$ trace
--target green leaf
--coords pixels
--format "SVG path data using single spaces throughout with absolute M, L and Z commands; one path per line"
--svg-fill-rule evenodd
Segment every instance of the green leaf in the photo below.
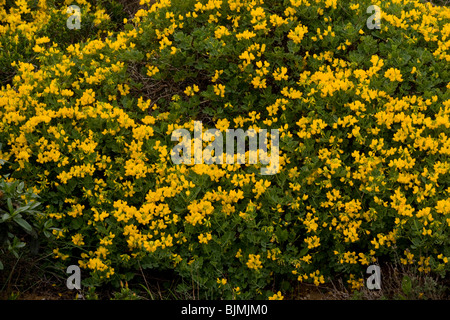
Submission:
M 17 187 L 17 191 L 18 193 L 22 193 L 24 189 L 25 185 L 23 181 L 21 181 Z
M 275 234 L 280 242 L 286 241 L 288 237 L 288 233 L 287 230 L 283 229 L 279 227 L 276 228 Z
M 32 228 L 30 224 L 26 221 L 20 217 L 19 216 L 15 216 L 17 217 L 14 217 L 14 221 L 18 224 L 24 229 L 29 232 L 33 231 L 32 230 Z
M 71 223 L 71 228 L 75 229 L 75 230 L 79 229 L 83 225 L 83 221 L 82 217 L 78 217 L 74 219 L 73 219 Z
M 14 209 L 12 203 L 12 202 L 11 198 L 8 198 L 7 201 L 7 205 L 9 210 L 12 215 L 14 211 Z
M 3 214 L 2 218 L 2 222 L 4 222 L 10 218 L 12 216 L 10 214 L 6 213 L 4 214 Z
M 22 212 L 26 211 L 31 207 L 28 204 L 27 205 L 20 207 L 19 208 L 15 210 L 13 215 L 16 215 Z
M 292 217 L 290 212 L 288 212 L 285 217 L 285 220 L 288 222 L 292 220 Z
M 408 296 L 411 293 L 412 289 L 412 282 L 410 277 L 406 275 L 402 277 L 402 285 L 401 283 L 402 289 L 403 293 Z
M 25 247 L 26 243 L 24 242 L 18 242 L 17 244 L 16 242 L 15 248 L 19 248 L 18 249 Z
M 36 201 L 33 201 L 28 204 L 29 208 L 29 210 L 33 210 L 38 207 L 41 203 Z
M 300 251 L 299 256 L 302 257 L 306 255 L 309 250 L 309 249 L 310 248 L 306 247 L 304 248 Z

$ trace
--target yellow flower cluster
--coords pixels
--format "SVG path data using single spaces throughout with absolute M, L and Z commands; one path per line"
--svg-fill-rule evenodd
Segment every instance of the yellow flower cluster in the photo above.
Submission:
M 80 266 L 102 279 L 122 276 L 115 273 L 139 266 L 173 268 L 183 274 L 194 274 L 197 267 L 203 269 L 199 282 L 216 281 L 222 292 L 243 296 L 260 289 L 277 272 L 294 280 L 321 284 L 337 270 L 347 270 L 349 287 L 360 290 L 364 280 L 355 276 L 364 267 L 394 251 L 401 264 L 417 266 L 420 272 L 449 271 L 446 250 L 450 225 L 450 107 L 448 74 L 450 27 L 450 9 L 410 0 L 388 1 L 380 5 L 383 11 L 382 29 L 374 31 L 356 28 L 357 21 L 352 17 L 340 26 L 343 11 L 360 14 L 365 5 L 327 0 L 296 0 L 273 2 L 261 0 L 196 0 L 190 5 L 168 0 L 142 0 L 140 8 L 122 31 L 102 30 L 111 22 L 107 10 L 86 0 L 77 1 L 84 14 L 90 14 L 98 34 L 88 39 L 56 43 L 41 33 L 64 12 L 45 1 L 18 0 L 13 7 L 0 0 L 0 60 L 3 68 L 13 70 L 0 89 L 0 158 L 7 161 L 0 169 L 13 171 L 36 189 L 46 203 L 46 217 L 59 227 L 53 231 L 58 248 L 52 248 L 54 257 L 63 261 L 76 256 Z M 279 172 L 267 178 L 258 174 L 261 164 L 172 164 L 170 134 L 178 128 L 192 131 L 198 118 L 206 123 L 201 136 L 206 137 L 207 126 L 223 132 L 233 128 L 278 129 L 280 135 Z M 31 59 L 9 58 L 6 53 L 24 49 Z M 284 299 L 280 290 L 268 299 Z M 255 282 L 249 285 L 241 279 L 250 278 Z M 192 157 L 197 152 L 194 138 Z M 240 272 L 228 273 L 227 266 Z
M 262 263 L 260 260 L 260 255 L 258 255 L 250 254 L 247 263 L 246 263 L 248 268 L 251 269 L 257 270 L 261 268 L 262 268 Z
M 284 297 L 279 290 L 277 293 L 267 299 L 272 300 L 283 300 L 284 298 Z

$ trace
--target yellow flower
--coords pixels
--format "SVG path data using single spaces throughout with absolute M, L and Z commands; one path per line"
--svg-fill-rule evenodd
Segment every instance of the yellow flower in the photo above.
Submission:
M 198 237 L 199 241 L 199 243 L 202 243 L 207 244 L 208 242 L 208 241 L 212 239 L 211 233 L 207 233 L 206 235 L 202 234 L 201 233 Z
M 252 31 L 245 30 L 244 32 L 238 33 L 236 34 L 236 38 L 239 40 L 245 39 L 247 40 L 252 38 L 256 36 L 256 34 Z
M 320 238 L 314 235 L 315 236 L 308 237 L 304 240 L 308 245 L 308 249 L 312 249 L 320 246 Z
M 88 268 L 95 271 L 105 271 L 108 267 L 98 258 L 92 258 L 88 260 L 87 266 Z
M 110 20 L 110 16 L 106 13 L 104 9 L 99 9 L 101 10 L 98 10 L 94 13 L 95 17 L 94 21 L 93 21 L 95 26 L 99 25 L 102 22 L 108 20 Z
M 85 105 L 92 104 L 95 100 L 95 92 L 91 89 L 87 89 L 83 94 L 80 100 L 81 105 Z
M 267 87 L 266 83 L 266 79 L 261 79 L 261 77 L 259 76 L 257 76 L 253 78 L 251 83 L 253 84 L 254 88 L 265 88 Z
M 123 84 L 118 84 L 118 86 L 117 87 L 121 95 L 124 96 L 128 94 L 129 93 L 129 89 L 130 89 L 128 85 L 127 84 L 121 85 Z
M 219 26 L 217 30 L 216 28 L 215 35 L 215 37 L 218 39 L 223 38 L 221 37 L 226 36 L 230 35 L 230 33 L 228 29 L 224 26 Z
M 68 215 L 73 217 L 74 218 L 83 214 L 83 210 L 85 207 L 84 205 L 76 204 L 77 205 L 72 205 L 72 210 L 66 213 L 68 214 Z
M 355 277 L 352 273 L 347 281 L 351 286 L 351 289 L 354 290 L 359 290 L 362 286 L 363 288 L 364 283 L 364 279 L 363 278 L 355 279 Z
M 184 93 L 188 96 L 194 96 L 196 92 L 199 92 L 199 88 L 198 86 L 194 84 L 193 86 L 189 86 L 185 89 Z
M 304 36 L 308 31 L 308 30 L 307 26 L 302 26 L 304 25 L 300 24 L 293 30 L 290 30 L 289 35 L 288 33 L 288 38 L 294 41 L 294 43 L 299 44 L 302 40 L 304 37 Z
M 266 190 L 271 184 L 272 183 L 268 180 L 264 180 L 262 179 L 257 182 L 256 182 L 252 191 L 257 194 L 256 195 L 255 198 L 258 199 Z
M 227 281 L 227 279 L 223 278 L 224 279 L 217 278 L 217 283 L 222 286 L 226 285 Z
M 211 80 L 214 84 L 216 82 L 221 74 L 223 74 L 223 70 L 215 70 L 215 73 Z
M 151 77 L 157 73 L 159 72 L 159 68 L 155 66 L 148 66 L 147 68 L 147 72 L 146 74 L 150 77 Z
M 210 214 L 214 211 L 214 207 L 212 206 L 211 202 L 202 200 L 200 201 L 195 200 L 188 205 L 189 214 L 185 217 L 186 221 L 194 226 L 198 223 L 203 225 L 203 221 L 205 216 Z
M 440 254 L 436 257 L 439 259 L 442 259 L 445 264 L 449 263 L 448 262 L 448 258 L 444 256 L 442 255 L 444 254 Z
M 230 124 L 229 120 L 225 118 L 226 119 L 220 119 L 217 121 L 216 128 L 221 131 L 224 131 L 228 129 L 230 125 Z
M 38 45 L 50 42 L 50 39 L 48 37 L 44 36 L 44 37 L 37 38 L 36 41 L 36 45 Z
M 279 290 L 277 293 L 267 299 L 272 300 L 283 300 L 284 298 L 284 297 Z
M 384 76 L 389 79 L 389 80 L 393 82 L 394 81 L 402 82 L 402 76 L 400 70 L 394 68 L 390 68 L 385 72 Z
M 74 245 L 81 246 L 85 244 L 83 240 L 83 235 L 81 234 L 77 234 L 73 236 L 72 237 L 72 241 Z
M 219 96 L 223 98 L 224 96 L 225 98 L 225 86 L 221 84 L 217 84 L 219 85 L 214 85 L 214 93 Z
M 281 69 L 279 68 L 277 68 L 277 70 L 273 72 L 273 76 L 276 81 L 286 80 L 286 81 L 288 80 L 288 76 L 286 74 L 288 70 L 286 67 L 281 67 Z
M 57 258 L 62 258 L 60 259 L 65 260 L 69 258 L 69 255 L 65 254 L 62 254 L 59 250 L 59 248 L 57 248 L 53 250 L 54 256 L 54 258 L 59 259 Z
M 292 88 L 284 87 L 281 92 L 284 96 L 293 99 L 299 99 L 301 98 L 303 93 L 299 90 L 294 89 Z
M 251 269 L 258 270 L 258 269 L 262 268 L 262 264 L 260 260 L 260 255 L 249 254 L 249 259 L 246 264 L 247 264 L 247 267 Z
M 249 63 L 250 65 L 251 61 L 255 59 L 255 57 L 252 53 L 248 51 L 244 51 L 239 57 L 239 59 L 244 60 L 245 60 L 244 67 L 245 68 Z
M 276 14 L 271 14 L 269 19 L 271 24 L 274 26 L 279 27 L 283 25 L 284 24 L 288 24 L 288 19 L 285 19 Z

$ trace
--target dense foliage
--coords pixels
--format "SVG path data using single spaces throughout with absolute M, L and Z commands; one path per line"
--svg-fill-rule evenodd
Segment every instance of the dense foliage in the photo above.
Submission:
M 279 290 L 286 292 L 296 280 L 320 285 L 339 274 L 355 289 L 363 285 L 363 274 L 370 263 L 395 262 L 416 266 L 420 272 L 445 274 L 449 269 L 450 187 L 450 9 L 416 1 L 258 0 L 142 1 L 132 20 L 122 20 L 119 4 L 105 1 L 0 0 L 0 141 L 3 145 L 0 158 L 8 161 L 0 170 L 13 173 L 7 180 L 22 179 L 38 193 L 46 214 L 38 222 L 55 226 L 52 239 L 46 244 L 62 268 L 78 263 L 85 271 L 85 286 L 131 279 L 138 269 L 172 270 L 200 289 L 203 298 L 267 298 Z M 259 165 L 174 165 L 171 160 L 171 133 L 179 127 L 193 131 L 194 121 L 202 121 L 204 131 L 209 128 L 278 129 L 280 133 L 280 168 L 278 174 L 261 176 Z M 68 29 L 66 7 L 76 3 L 81 9 L 81 29 Z M 371 14 L 365 11 L 371 4 L 381 7 L 381 29 L 369 29 L 366 24 Z

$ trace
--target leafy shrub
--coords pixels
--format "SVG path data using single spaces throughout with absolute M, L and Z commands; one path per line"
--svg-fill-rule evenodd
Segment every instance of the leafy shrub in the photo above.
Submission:
M 25 61 L 36 65 L 38 62 L 36 53 L 42 53 L 43 48 L 42 44 L 48 43 L 50 39 L 59 46 L 66 46 L 79 41 L 105 36 L 109 30 L 117 29 L 122 24 L 123 20 L 118 21 L 120 18 L 121 6 L 115 2 L 95 1 L 92 3 L 82 0 L 76 2 L 70 1 L 64 1 L 69 4 L 73 3 L 81 6 L 82 22 L 80 29 L 67 29 L 66 24 L 68 16 L 66 6 L 61 6 L 61 1 L 50 0 L 42 1 L 20 1 L 0 0 L 0 17 L 2 24 L 0 31 L 0 73 L 0 84 L 11 83 L 15 73 L 15 68 L 10 64 L 16 61 Z M 109 8 L 109 15 L 105 10 Z M 58 49 L 52 47 L 51 51 Z
M 422 273 L 437 272 L 443 275 L 449 270 L 450 182 L 449 19 L 450 9 L 412 0 L 379 2 L 382 12 L 381 29 L 369 30 L 366 25 L 368 1 L 338 2 L 334 0 L 198 1 L 143 1 L 133 20 L 126 23 L 123 31 L 71 44 L 35 36 L 31 40 L 38 67 L 14 57 L 15 76 L 11 84 L 3 87 L 0 94 L 0 140 L 7 145 L 1 156 L 8 160 L 14 177 L 34 185 L 46 206 L 46 220 L 59 227 L 48 246 L 63 266 L 75 262 L 91 273 L 83 284 L 94 285 L 131 279 L 138 268 L 173 270 L 189 282 L 194 281 L 204 297 L 242 298 L 271 297 L 279 290 L 288 291 L 290 282 L 303 281 L 318 285 L 339 274 L 347 275 L 350 287 L 357 289 L 364 283 L 360 275 L 369 264 L 398 259 L 403 263 L 417 265 Z M 174 165 L 170 159 L 171 133 L 178 128 L 193 130 L 195 120 L 202 121 L 204 128 L 280 129 L 280 172 L 271 176 L 260 176 L 259 165 Z M 9 24 L 12 35 L 22 34 L 17 26 Z
M 3 255 L 7 251 L 11 253 L 17 258 L 19 258 L 19 253 L 26 244 L 24 240 L 26 235 L 30 236 L 36 241 L 38 237 L 36 230 L 37 224 L 37 216 L 40 212 L 38 210 L 40 203 L 35 200 L 37 196 L 32 189 L 25 190 L 24 182 L 18 181 L 8 181 L 1 177 L 0 180 L 0 251 Z M 0 259 L 0 271 L 5 267 Z M 50 221 L 44 222 L 48 228 Z M 50 233 L 46 230 L 47 235 L 50 236 Z

